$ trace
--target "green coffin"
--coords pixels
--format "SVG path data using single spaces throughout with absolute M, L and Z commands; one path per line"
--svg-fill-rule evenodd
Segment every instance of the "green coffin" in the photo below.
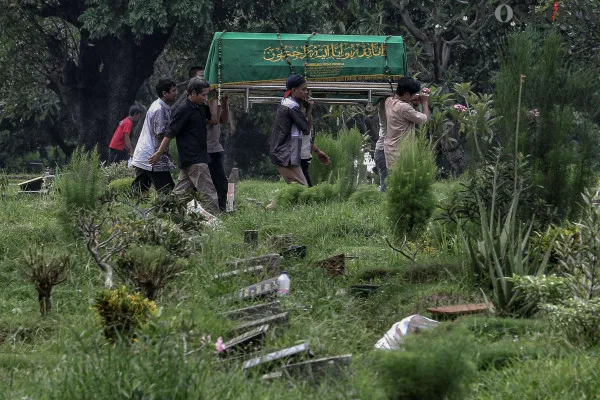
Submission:
M 280 82 L 288 77 L 292 71 L 301 74 L 310 81 L 319 82 L 364 81 L 386 81 L 390 78 L 396 80 L 406 74 L 407 64 L 405 49 L 402 37 L 398 36 L 329 35 L 257 33 L 217 32 L 211 44 L 205 72 L 205 77 L 212 86 L 221 83 L 222 86 L 259 83 Z

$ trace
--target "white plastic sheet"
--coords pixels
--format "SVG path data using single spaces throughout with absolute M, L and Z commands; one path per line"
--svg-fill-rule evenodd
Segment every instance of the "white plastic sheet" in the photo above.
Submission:
M 415 314 L 405 318 L 400 321 L 395 323 L 375 345 L 376 349 L 391 350 L 397 350 L 402 344 L 406 335 L 417 332 L 423 329 L 428 329 L 439 325 L 439 322 L 425 317 L 419 314 Z

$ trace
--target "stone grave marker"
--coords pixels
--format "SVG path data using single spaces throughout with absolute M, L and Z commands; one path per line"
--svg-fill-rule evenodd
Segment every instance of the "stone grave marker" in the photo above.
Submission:
M 244 243 L 249 245 L 254 248 L 258 246 L 258 230 L 245 230 L 244 235 Z
M 286 365 L 282 367 L 283 375 L 292 378 L 301 378 L 306 379 L 318 384 L 321 379 L 327 376 L 338 378 L 342 378 L 344 374 L 348 372 L 352 358 L 352 354 L 347 354 L 347 355 L 328 357 L 291 364 Z
M 286 248 L 282 253 L 283 257 L 287 259 L 294 258 L 300 258 L 302 259 L 306 257 L 306 250 L 307 250 L 306 246 L 292 245 Z
M 253 257 L 242 259 L 237 259 L 225 262 L 227 266 L 235 270 L 240 269 L 258 266 L 258 265 L 262 265 L 267 273 L 279 273 L 281 269 L 282 257 L 279 253 L 273 253 L 269 254 L 266 254 L 255 257 Z
M 269 296 L 277 293 L 279 288 L 277 281 L 277 278 L 271 278 L 238 290 L 232 294 L 224 297 L 228 299 L 235 301 L 242 301 Z
M 293 358 L 297 358 L 303 355 L 311 357 L 314 356 L 310 348 L 310 342 L 306 342 L 301 344 L 285 349 L 274 352 L 261 357 L 254 358 L 247 361 L 242 365 L 242 370 L 248 370 L 253 368 L 262 367 L 269 368 L 274 362 L 278 361 L 282 362 Z
M 262 318 L 273 315 L 279 314 L 282 312 L 281 305 L 279 301 L 275 301 L 273 302 L 260 304 L 253 306 L 238 309 L 229 311 L 222 314 L 228 319 L 237 320 L 245 320 L 249 319 Z
M 256 349 L 261 347 L 265 337 L 269 329 L 269 324 L 264 324 L 233 338 L 225 343 L 226 348 L 219 355 L 223 358 L 235 353 L 243 353 L 256 351 Z
M 287 325 L 288 321 L 288 312 L 283 312 L 285 313 L 281 313 L 246 322 L 244 322 L 235 327 L 233 331 L 238 332 L 246 331 L 251 329 L 255 329 L 257 326 L 268 325 L 272 326 L 277 325 Z
M 259 275 L 263 273 L 265 269 L 262 265 L 256 265 L 258 266 L 241 269 L 215 275 L 214 275 L 213 279 L 218 280 L 222 280 L 231 278 L 246 274 L 252 274 Z
M 226 212 L 234 212 L 235 194 L 235 187 L 239 180 L 239 168 L 232 168 L 230 175 L 228 179 L 228 188 L 226 200 Z
M 42 177 L 37 177 L 39 178 L 34 178 L 20 183 L 18 184 L 22 193 L 39 193 L 41 192 L 43 188 L 44 178 Z

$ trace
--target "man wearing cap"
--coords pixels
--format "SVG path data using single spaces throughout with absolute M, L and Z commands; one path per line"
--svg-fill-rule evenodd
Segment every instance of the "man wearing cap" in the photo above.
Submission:
M 301 168 L 301 158 L 302 136 L 310 134 L 312 127 L 312 113 L 314 102 L 308 98 L 308 90 L 306 81 L 301 75 L 293 74 L 286 81 L 286 92 L 277 111 L 270 141 L 270 159 L 286 183 L 296 182 L 301 185 L 309 186 Z M 301 111 L 301 104 L 306 106 L 306 114 Z

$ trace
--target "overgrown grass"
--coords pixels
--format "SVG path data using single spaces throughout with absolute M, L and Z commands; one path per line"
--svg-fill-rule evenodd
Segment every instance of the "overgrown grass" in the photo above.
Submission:
M 79 241 L 63 231 L 57 216 L 58 199 L 53 197 L 24 197 L 11 190 L 0 210 L 3 226 L 0 230 L 0 398 L 70 399 L 89 398 L 187 399 L 191 398 L 222 399 L 273 398 L 285 393 L 286 398 L 361 399 L 389 399 L 381 373 L 377 375 L 375 343 L 396 321 L 415 313 L 427 314 L 427 307 L 484 300 L 480 292 L 471 285 L 461 251 L 442 249 L 441 241 L 427 235 L 424 239 L 432 250 L 421 253 L 414 264 L 389 248 L 383 238 L 390 233 L 383 207 L 385 195 L 361 188 L 355 193 L 365 193 L 369 201 L 358 198 L 315 205 L 282 206 L 270 211 L 248 197 L 267 204 L 285 184 L 243 181 L 237 187 L 236 213 L 222 215 L 220 229 L 207 230 L 196 238 L 202 249 L 188 256 L 189 266 L 155 299 L 160 313 L 131 346 L 109 345 L 103 336 L 101 323 L 89 304 L 103 285 L 103 278 Z M 214 281 L 214 274 L 227 271 L 227 260 L 274 252 L 267 242 L 270 235 L 291 234 L 295 244 L 307 246 L 307 258 L 283 260 L 292 280 L 291 295 L 281 299 L 283 308 L 289 313 L 289 327 L 270 329 L 264 348 L 264 353 L 308 341 L 317 357 L 353 354 L 352 373 L 328 377 L 319 386 L 303 380 L 264 382 L 261 373 L 244 374 L 236 361 L 220 362 L 213 345 L 219 335 L 228 340 L 235 323 L 218 316 L 220 312 L 246 305 L 228 303 L 222 297 L 261 278 L 241 275 L 228 281 Z M 546 324 L 473 316 L 460 322 L 476 347 L 465 357 L 467 364 L 476 367 L 473 385 L 459 385 L 468 398 L 494 398 L 494 391 L 508 399 L 511 386 L 505 380 L 510 376 L 515 388 L 529 394 L 523 375 L 535 376 L 551 399 L 553 393 L 592 393 L 594 373 L 588 371 L 577 391 L 566 392 L 549 380 L 571 367 L 583 374 L 587 371 L 573 363 L 598 367 L 589 353 L 567 357 Z M 50 318 L 40 319 L 35 288 L 21 277 L 18 257 L 31 241 L 52 248 L 68 249 L 76 260 L 66 282 L 53 291 L 53 312 Z M 330 277 L 325 270 L 314 266 L 314 261 L 342 253 L 357 257 L 346 261 L 346 274 L 341 277 Z M 443 359 L 443 347 L 454 343 L 440 332 L 429 353 L 433 359 Z M 365 298 L 353 295 L 350 286 L 368 283 L 382 286 Z M 254 249 L 243 243 L 245 229 L 259 230 L 259 246 Z M 446 184 L 435 184 L 434 192 L 438 198 L 448 192 Z M 546 376 L 529 369 L 533 362 L 549 371 Z M 202 336 L 211 335 L 212 343 L 202 346 Z M 546 351 L 550 345 L 558 351 Z M 416 350 L 414 362 L 421 356 Z

